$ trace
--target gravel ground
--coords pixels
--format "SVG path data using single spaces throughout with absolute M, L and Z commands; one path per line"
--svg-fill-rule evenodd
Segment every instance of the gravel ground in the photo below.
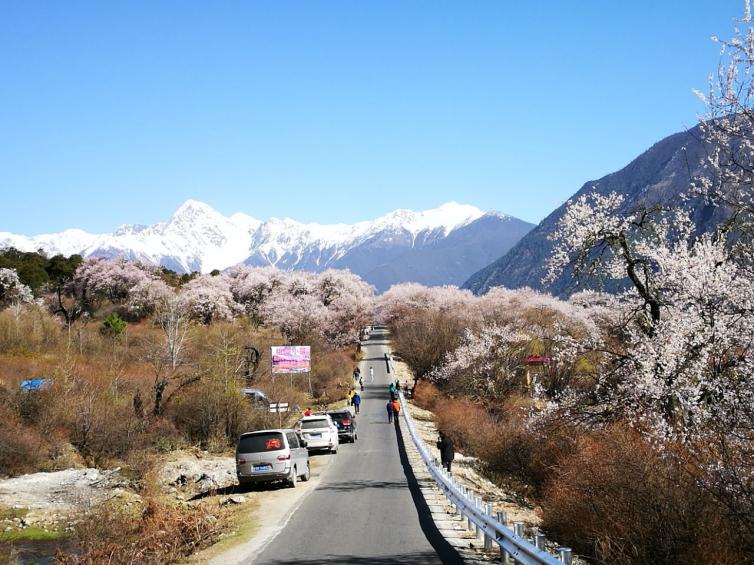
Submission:
M 29 474 L 6 480 L 0 481 L 0 504 L 12 507 L 42 510 L 46 509 L 71 510 L 93 505 L 108 497 L 108 490 L 117 480 L 117 470 L 105 472 L 92 468 L 87 469 L 70 469 L 54 472 L 44 472 Z
M 235 458 L 231 456 L 210 456 L 202 452 L 194 454 L 184 453 L 173 454 L 170 461 L 164 464 L 159 474 L 160 482 L 163 488 L 168 492 L 174 493 L 178 491 L 197 492 L 205 492 L 212 489 L 223 489 L 236 484 L 236 475 Z

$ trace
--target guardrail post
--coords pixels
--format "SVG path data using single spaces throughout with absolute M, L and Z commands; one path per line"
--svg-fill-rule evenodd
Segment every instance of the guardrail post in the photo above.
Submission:
M 505 527 L 507 527 L 507 512 L 503 511 L 497 511 L 497 521 Z M 508 552 L 501 546 L 500 550 L 501 552 L 501 562 L 505 564 L 509 563 L 509 559 L 510 557 Z
M 468 529 L 469 531 L 473 531 L 474 525 L 471 518 L 469 513 L 467 516 L 467 521 Z M 470 489 L 466 488 L 465 495 L 467 499 L 472 499 L 472 493 L 471 495 Z
M 484 547 L 485 551 L 490 551 L 492 548 L 492 538 L 485 532 L 484 541 Z M 493 515 L 493 505 L 490 503 L 486 503 L 485 513 L 488 517 Z
M 513 527 L 514 533 L 518 538 L 523 538 L 524 534 L 524 522 L 519 521 L 514 523 L 514 529 Z
M 545 535 L 542 533 L 536 533 L 534 536 L 534 541 L 535 547 L 536 547 L 541 550 L 545 550 Z
M 570 548 L 562 547 L 558 549 L 560 561 L 567 565 L 572 565 L 572 551 Z
M 476 538 L 482 542 L 484 538 L 484 532 L 481 527 L 477 525 L 476 528 Z M 478 511 L 483 511 L 482 500 L 482 496 L 476 496 L 475 501 L 475 506 Z

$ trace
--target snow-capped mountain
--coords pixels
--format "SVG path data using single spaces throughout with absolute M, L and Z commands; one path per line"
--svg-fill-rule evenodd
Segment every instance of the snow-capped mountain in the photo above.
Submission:
M 497 212 L 485 213 L 476 207 L 451 202 L 434 209 L 421 212 L 397 210 L 374 220 L 350 224 L 304 224 L 288 218 L 273 218 L 264 222 L 240 213 L 226 217 L 202 202 L 188 200 L 165 222 L 149 226 L 125 224 L 111 234 L 92 234 L 73 228 L 57 234 L 23 236 L 0 231 L 0 247 L 12 246 L 25 251 L 43 249 L 49 254 L 80 254 L 86 257 L 126 258 L 164 266 L 179 272 L 222 270 L 240 263 L 252 265 L 272 265 L 280 268 L 318 271 L 328 268 L 348 268 L 383 290 L 393 283 L 411 280 L 428 284 L 459 284 L 469 275 L 505 252 L 530 230 L 533 225 Z M 425 265 L 425 256 L 433 260 Z

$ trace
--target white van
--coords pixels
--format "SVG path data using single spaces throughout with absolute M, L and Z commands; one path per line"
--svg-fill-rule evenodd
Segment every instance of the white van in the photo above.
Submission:
M 338 435 L 338 428 L 329 415 L 325 414 L 316 414 L 318 415 L 307 416 L 301 419 L 298 424 L 297 429 L 300 436 L 306 441 L 309 451 L 324 449 L 328 450 L 332 453 L 337 453 L 339 444 Z

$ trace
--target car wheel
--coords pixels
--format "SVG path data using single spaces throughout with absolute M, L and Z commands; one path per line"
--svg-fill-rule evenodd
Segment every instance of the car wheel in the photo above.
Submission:
M 333 447 L 329 449 L 331 454 L 336 454 L 338 449 L 337 447 Z
M 306 471 L 301 477 L 301 480 L 304 482 L 308 481 L 310 478 L 310 466 L 307 462 Z
M 298 480 L 296 467 L 293 467 L 287 480 L 288 486 L 292 488 L 295 488 L 297 484 L 297 478 Z

